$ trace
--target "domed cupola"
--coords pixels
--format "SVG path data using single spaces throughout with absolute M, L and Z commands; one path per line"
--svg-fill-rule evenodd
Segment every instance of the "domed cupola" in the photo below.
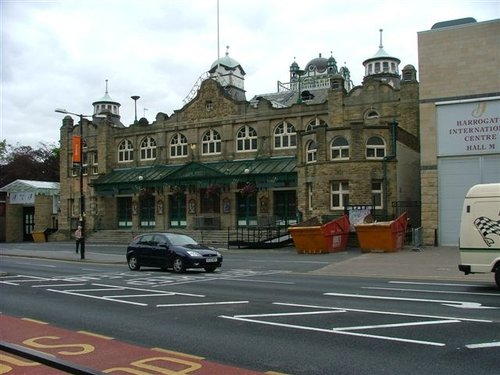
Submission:
M 395 87 L 399 87 L 400 80 L 399 65 L 401 61 L 397 58 L 390 55 L 383 49 L 382 38 L 383 29 L 380 29 L 380 42 L 379 49 L 374 56 L 364 61 L 363 64 L 365 68 L 365 73 L 364 82 L 368 79 L 376 79 L 389 84 Z
M 214 79 L 221 84 L 232 97 L 237 100 L 245 100 L 244 77 L 246 73 L 238 61 L 229 56 L 229 46 L 227 46 L 225 56 L 222 57 L 213 62 L 208 72 L 211 78 Z
M 324 74 L 327 70 L 328 65 L 328 61 L 326 58 L 322 57 L 321 52 L 318 57 L 313 59 L 307 64 L 305 69 L 305 73 L 309 75 L 322 74 Z
M 338 72 L 337 63 L 334 57 L 333 58 L 333 54 L 332 53 L 330 57 L 327 61 L 327 66 L 328 74 L 337 74 Z
M 290 73 L 290 79 L 291 81 L 298 78 L 300 74 L 300 68 L 298 64 L 295 60 L 295 57 L 294 60 L 292 64 L 291 63 L 289 71 Z
M 101 99 L 94 102 L 92 104 L 94 108 L 94 115 L 103 114 L 113 117 L 120 118 L 119 109 L 121 105 L 119 102 L 117 102 L 110 97 L 108 93 L 108 80 L 106 80 L 106 86 L 105 95 Z

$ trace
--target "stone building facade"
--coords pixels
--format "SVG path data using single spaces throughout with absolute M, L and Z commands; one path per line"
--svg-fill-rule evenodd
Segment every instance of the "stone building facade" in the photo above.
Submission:
M 479 183 L 500 182 L 500 55 L 499 50 L 500 20 L 480 22 L 467 18 L 437 23 L 429 30 L 418 33 L 420 85 L 420 119 L 422 202 L 423 239 L 426 245 L 458 245 L 461 211 L 464 197 L 470 187 Z
M 316 217 L 334 218 L 342 215 L 347 208 L 357 206 L 368 207 L 377 220 L 393 219 L 407 203 L 416 208 L 420 199 L 419 85 L 414 66 L 408 65 L 400 72 L 398 59 L 386 53 L 381 44 L 376 55 L 364 61 L 365 75 L 362 84 L 353 87 L 347 67 L 337 68 L 335 59 L 320 56 L 311 60 L 302 71 L 295 61 L 290 66 L 290 83 L 278 83 L 278 92 L 253 96 L 248 101 L 244 87 L 244 70 L 238 62 L 227 54 L 213 63 L 183 107 L 170 116 L 159 112 L 152 124 L 144 118 L 127 127 L 121 123 L 118 103 L 107 95 L 94 103 L 94 115 L 106 113 L 107 119 L 96 118 L 77 125 L 69 115 L 65 117 L 60 131 L 61 153 L 61 208 L 59 238 L 69 237 L 80 217 L 79 166 L 72 163 L 73 136 L 83 133 L 83 171 L 86 229 L 92 231 L 104 229 L 159 230 L 172 229 L 217 229 L 274 224 L 288 225 Z M 412 215 L 413 224 L 420 225 L 419 211 Z
M 4 202 L 0 202 L 4 217 L 3 225 L 4 237 L 3 241 L 9 242 L 38 241 L 45 241 L 48 235 L 58 230 L 59 203 L 60 201 L 60 184 L 56 182 L 25 180 L 16 180 L 0 188 L 0 192 L 4 197 Z

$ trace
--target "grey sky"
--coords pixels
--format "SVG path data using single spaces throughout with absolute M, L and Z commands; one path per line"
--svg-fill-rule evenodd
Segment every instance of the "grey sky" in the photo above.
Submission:
M 131 95 L 141 95 L 137 103 L 139 117 L 145 116 L 151 123 L 159 111 L 169 114 L 183 106 L 183 101 L 200 75 L 207 71 L 218 55 L 223 56 L 229 44 L 229 55 L 238 61 L 246 71 L 245 84 L 248 99 L 258 94 L 275 92 L 277 81 L 288 82 L 289 66 L 295 60 L 302 68 L 320 53 L 328 58 L 332 53 L 339 66 L 347 65 L 355 85 L 360 84 L 364 74 L 363 61 L 376 54 L 379 44 L 379 29 L 383 28 L 383 43 L 385 51 L 401 60 L 400 68 L 412 63 L 418 69 L 417 46 L 417 32 L 429 30 L 435 22 L 473 16 L 478 22 L 500 18 L 500 0 L 408 1 L 385 0 L 373 1 L 352 0 L 348 1 L 316 0 L 297 2 L 270 0 L 219 0 L 219 31 L 217 35 L 217 0 L 1 0 L 1 87 L 0 140 L 7 139 L 6 143 L 37 146 L 40 142 L 57 144 L 63 115 L 53 112 L 57 106 L 77 113 L 92 114 L 92 103 L 104 96 L 105 80 L 109 79 L 109 95 L 121 104 L 121 119 L 126 126 L 134 121 L 134 104 Z

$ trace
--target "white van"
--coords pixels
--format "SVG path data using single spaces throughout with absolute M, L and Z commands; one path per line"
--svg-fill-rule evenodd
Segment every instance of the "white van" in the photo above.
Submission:
M 466 274 L 494 272 L 496 284 L 500 289 L 500 183 L 493 183 L 491 184 L 481 184 L 473 186 L 468 192 L 465 198 L 462 212 L 460 234 L 459 246 L 461 262 L 458 269 Z

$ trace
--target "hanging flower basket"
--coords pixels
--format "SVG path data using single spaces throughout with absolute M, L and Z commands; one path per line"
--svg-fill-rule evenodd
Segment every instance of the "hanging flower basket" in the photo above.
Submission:
M 248 183 L 242 187 L 239 192 L 240 192 L 241 195 L 246 196 L 250 196 L 256 193 L 257 191 L 257 189 L 255 185 L 251 183 Z

